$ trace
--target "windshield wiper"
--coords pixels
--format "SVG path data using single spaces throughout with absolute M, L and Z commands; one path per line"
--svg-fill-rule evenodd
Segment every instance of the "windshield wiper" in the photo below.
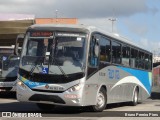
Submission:
M 31 77 L 32 76 L 35 69 L 36 67 L 39 71 L 39 69 L 37 65 L 39 64 L 36 64 L 31 68 L 30 73 Z M 41 65 L 39 66 L 43 68 L 43 66 Z
M 68 79 L 68 75 L 65 73 L 64 70 L 58 65 L 56 60 L 55 57 L 52 56 L 50 56 L 53 59 L 51 60 L 52 61 L 51 64 L 53 64 L 53 62 L 56 64 L 63 75 L 63 76 L 65 76 L 65 78 L 67 78 Z M 53 61 L 52 60 L 53 60 Z
M 31 77 L 32 76 L 34 71 L 37 66 L 37 64 L 36 64 L 31 68 L 30 73 Z
M 38 65 L 36 61 L 36 64 L 32 67 L 30 71 L 30 75 L 32 76 L 35 69 L 36 68 L 39 70 L 38 66 L 36 65 Z M 43 66 L 41 65 L 40 66 L 43 70 Z
M 49 62 L 50 65 L 50 60 L 52 65 L 54 62 L 56 64 L 63 75 L 63 77 L 64 75 L 67 80 L 68 78 L 68 76 L 60 66 L 58 65 L 56 60 L 54 56 L 55 56 L 56 48 L 58 44 L 58 38 L 57 40 L 55 36 L 53 39 L 52 48 L 52 54 L 50 55 L 51 61 L 50 59 Z

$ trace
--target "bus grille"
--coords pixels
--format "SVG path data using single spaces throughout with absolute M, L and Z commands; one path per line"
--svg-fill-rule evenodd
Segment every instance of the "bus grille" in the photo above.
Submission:
M 55 103 L 65 104 L 65 101 L 58 96 L 54 95 L 45 95 L 39 94 L 35 94 L 33 95 L 28 99 L 31 101 L 47 101 Z
M 0 87 L 0 91 L 11 91 L 12 87 Z
M 17 79 L 17 75 L 16 77 L 0 77 L 0 82 L 12 82 L 16 80 Z
M 52 93 L 63 93 L 65 91 L 57 91 L 45 90 L 35 89 L 31 89 L 31 90 L 39 92 L 43 92 Z

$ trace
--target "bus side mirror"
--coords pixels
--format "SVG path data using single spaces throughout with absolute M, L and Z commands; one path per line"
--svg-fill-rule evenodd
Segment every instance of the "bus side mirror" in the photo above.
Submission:
M 16 44 L 14 50 L 14 55 L 18 55 L 18 50 L 19 44 Z
M 15 42 L 14 55 L 20 55 L 19 51 L 19 47 L 21 50 L 24 39 L 24 36 L 26 35 L 23 34 L 19 34 L 19 36 L 18 34 Z

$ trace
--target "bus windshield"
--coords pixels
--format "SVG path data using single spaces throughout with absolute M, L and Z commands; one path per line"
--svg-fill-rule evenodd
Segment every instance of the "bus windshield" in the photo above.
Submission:
M 86 38 L 86 34 L 76 33 L 53 33 L 49 34 L 52 36 L 42 36 L 47 34 L 48 33 L 38 32 L 40 33 L 35 32 L 37 33 L 28 33 L 26 37 L 27 41 L 24 47 L 24 49 L 22 53 L 22 58 L 21 62 L 20 67 L 21 68 L 29 72 L 32 74 L 36 73 L 41 74 L 47 74 L 64 75 L 76 73 L 82 73 L 85 63 L 84 55 Z
M 20 58 L 19 57 L 14 55 L 14 47 L 10 46 L 6 46 L 5 48 L 5 46 L 1 46 L 0 49 L 0 77 L 5 77 L 3 78 L 8 77 L 15 77 L 17 74 L 18 67 Z

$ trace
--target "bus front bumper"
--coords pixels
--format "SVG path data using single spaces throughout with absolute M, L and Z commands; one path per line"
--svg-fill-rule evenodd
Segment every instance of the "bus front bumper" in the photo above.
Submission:
M 8 80 L 7 82 L 5 81 L 0 81 L 0 91 L 16 91 L 16 80 L 12 81 L 9 82 Z
M 66 106 L 83 106 L 82 102 L 82 98 L 79 94 L 75 92 L 74 94 L 72 93 L 68 93 L 70 92 L 65 91 L 61 93 L 57 93 L 45 92 L 34 91 L 29 88 L 29 87 L 24 84 L 22 85 L 18 85 L 17 83 L 17 100 L 21 102 L 30 102 L 41 103 L 50 104 Z

